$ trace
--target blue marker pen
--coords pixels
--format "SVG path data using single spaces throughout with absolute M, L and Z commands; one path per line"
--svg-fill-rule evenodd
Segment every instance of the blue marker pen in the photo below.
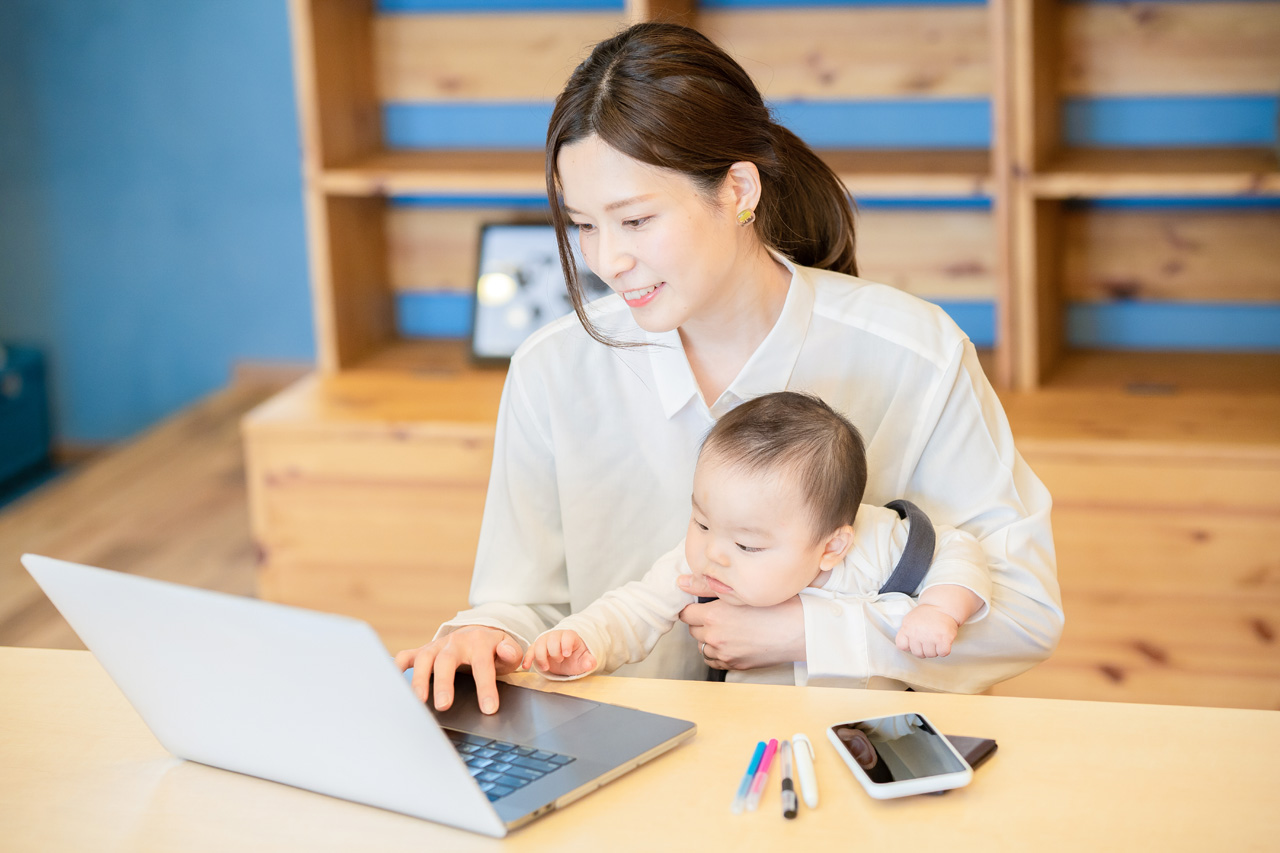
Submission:
M 744 808 L 749 789 L 766 748 L 765 742 L 759 742 L 737 792 L 731 808 L 733 813 L 741 813 Z

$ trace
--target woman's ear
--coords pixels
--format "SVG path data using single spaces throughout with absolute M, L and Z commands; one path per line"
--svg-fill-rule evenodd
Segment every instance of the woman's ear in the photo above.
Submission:
M 735 217 L 744 210 L 754 211 L 758 207 L 762 190 L 760 175 L 756 164 L 749 161 L 740 161 L 730 166 L 723 184 L 721 197 L 723 202 L 729 205 Z
M 853 544 L 853 527 L 849 525 L 843 525 L 826 538 L 822 555 L 820 561 L 820 568 L 825 571 L 831 569 L 842 561 Z

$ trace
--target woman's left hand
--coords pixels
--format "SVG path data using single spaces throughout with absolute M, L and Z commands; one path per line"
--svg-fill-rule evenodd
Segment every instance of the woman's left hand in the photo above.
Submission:
M 786 601 L 770 607 L 737 606 L 721 601 L 686 605 L 678 616 L 687 625 L 709 666 L 716 669 L 747 670 L 807 659 L 802 603 L 797 595 Z M 691 575 L 682 575 L 676 580 L 680 589 L 693 595 L 707 597 L 716 595 L 707 584 Z

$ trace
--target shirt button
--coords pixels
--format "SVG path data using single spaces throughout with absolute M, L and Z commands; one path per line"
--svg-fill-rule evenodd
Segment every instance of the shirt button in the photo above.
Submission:
M 843 613 L 843 609 L 838 603 L 832 602 L 830 606 L 833 614 L 836 618 L 840 618 Z

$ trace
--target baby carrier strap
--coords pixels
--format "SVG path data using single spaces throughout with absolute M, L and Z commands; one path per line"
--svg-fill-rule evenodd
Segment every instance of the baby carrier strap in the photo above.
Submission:
M 879 590 L 879 594 L 900 593 L 912 596 L 924 579 L 933 559 L 936 542 L 935 530 L 928 516 L 914 504 L 904 499 L 899 499 L 886 504 L 886 508 L 895 510 L 899 516 L 909 522 L 908 538 L 898 563 L 888 580 Z

